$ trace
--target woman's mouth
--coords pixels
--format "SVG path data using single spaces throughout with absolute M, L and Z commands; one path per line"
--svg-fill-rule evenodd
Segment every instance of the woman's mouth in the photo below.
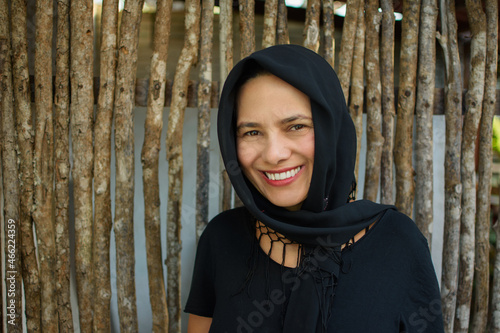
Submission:
M 280 172 L 269 172 L 265 171 L 263 172 L 266 177 L 267 180 L 274 181 L 282 181 L 290 179 L 294 177 L 302 168 L 302 166 L 300 166 L 286 171 Z

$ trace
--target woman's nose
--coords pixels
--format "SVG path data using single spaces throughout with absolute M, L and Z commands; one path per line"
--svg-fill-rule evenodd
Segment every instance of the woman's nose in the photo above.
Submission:
M 263 157 L 266 162 L 270 164 L 276 165 L 283 161 L 287 160 L 291 154 L 291 150 L 287 141 L 283 136 L 279 135 L 273 135 L 275 136 L 270 136 L 266 142 L 266 145 L 263 152 Z

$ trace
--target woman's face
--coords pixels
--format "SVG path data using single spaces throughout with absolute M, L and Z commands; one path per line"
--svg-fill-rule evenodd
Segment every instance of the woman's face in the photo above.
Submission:
M 300 209 L 302 202 L 306 199 L 310 185 L 313 170 L 314 154 L 314 132 L 310 101 L 308 96 L 289 84 L 274 75 L 266 74 L 249 80 L 241 87 L 237 100 L 237 153 L 240 165 L 244 174 L 261 194 L 275 205 L 292 210 Z

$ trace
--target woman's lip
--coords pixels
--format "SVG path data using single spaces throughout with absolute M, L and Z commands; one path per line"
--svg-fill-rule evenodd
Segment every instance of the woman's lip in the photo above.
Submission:
M 261 171 L 261 174 L 264 179 L 269 185 L 276 186 L 284 186 L 289 184 L 296 180 L 300 174 L 302 174 L 304 167 L 302 164 L 301 166 L 283 169 L 270 171 Z M 282 180 L 273 180 L 267 177 L 265 173 L 266 172 L 275 174 L 290 171 L 298 168 L 300 167 L 299 171 L 293 176 Z

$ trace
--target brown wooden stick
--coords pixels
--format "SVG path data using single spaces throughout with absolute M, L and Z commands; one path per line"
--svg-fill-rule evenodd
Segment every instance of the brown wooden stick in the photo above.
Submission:
M 497 239 L 495 248 L 497 254 L 493 263 L 494 270 L 493 273 L 493 278 L 491 292 L 491 306 L 490 310 L 491 316 L 489 324 L 490 331 L 488 332 L 495 333 L 500 332 L 500 255 L 498 255 L 500 252 L 500 222 L 497 220 L 493 226 Z
M 184 44 L 177 64 L 172 92 L 172 100 L 168 123 L 166 144 L 169 167 L 168 174 L 169 184 L 167 210 L 167 256 L 166 260 L 167 268 L 167 301 L 169 313 L 169 332 L 180 332 L 181 308 L 180 288 L 181 278 L 181 240 L 180 236 L 181 226 L 182 188 L 183 182 L 182 173 L 183 165 L 182 144 L 184 115 L 187 103 L 187 93 L 190 69 L 197 60 L 200 29 L 199 25 L 200 19 L 200 1 L 190 0 L 186 2 L 185 38 Z
M 242 59 L 255 51 L 255 0 L 242 0 L 240 3 L 240 27 L 241 53 L 240 57 Z
M 73 158 L 72 176 L 74 189 L 75 233 L 75 261 L 78 301 L 80 320 L 80 327 L 82 332 L 92 332 L 92 324 L 93 293 L 92 266 L 92 232 L 93 218 L 92 195 L 93 149 L 92 141 L 93 137 L 93 74 L 93 14 L 92 1 L 71 1 L 70 15 L 71 25 L 71 39 L 70 43 L 71 53 L 71 104 L 70 108 L 71 118 L 71 134 Z
M 321 4 L 320 0 L 309 0 L 307 3 L 306 17 L 304 30 L 303 35 L 304 41 L 303 43 L 304 47 L 308 48 L 316 52 L 318 51 L 320 42 L 320 18 Z
M 489 240 L 490 234 L 491 175 L 492 161 L 492 125 L 496 99 L 495 89 L 497 78 L 498 20 L 498 2 L 489 0 L 486 3 L 487 44 L 486 49 L 485 80 L 483 107 L 480 126 L 478 179 L 476 222 L 475 255 L 474 296 L 473 305 L 471 332 L 475 333 L 486 332 L 488 316 L 489 290 L 490 269 L 489 262 L 490 244 Z M 496 316 L 494 307 L 498 306 L 492 296 L 492 317 Z M 500 242 L 497 237 L 497 245 Z
M 358 11 L 359 7 L 363 7 L 362 4 L 363 2 L 359 0 L 346 0 L 346 14 L 342 31 L 341 48 L 339 57 L 339 66 L 338 75 L 346 101 L 348 104 L 349 96 L 349 89 L 351 78 L 351 74 L 355 44 L 354 43 L 356 38 L 357 28 Z
M 94 314 L 93 327 L 94 331 L 107 331 L 111 330 L 110 311 L 111 290 L 110 273 L 110 236 L 112 225 L 110 185 L 111 175 L 111 134 L 115 89 L 115 76 L 117 60 L 116 58 L 118 26 L 118 0 L 105 0 L 103 4 L 101 18 L 100 74 L 99 92 L 96 113 L 95 132 L 94 163 L 94 196 L 95 200 L 93 254 L 94 290 Z
M 446 90 L 445 94 L 446 132 L 445 170 L 445 214 L 441 285 L 441 294 L 444 328 L 444 332 L 452 332 L 456 305 L 459 245 L 460 219 L 462 187 L 460 179 L 460 167 L 462 115 L 462 99 L 461 66 L 459 56 L 457 38 L 457 26 L 454 0 L 440 0 L 442 30 L 438 39 L 444 52 L 446 69 Z
M 2 213 L 5 238 L 1 240 L 5 250 L 5 297 L 1 297 L 5 302 L 6 317 L 8 332 L 23 332 L 22 309 L 22 286 L 20 244 L 20 211 L 19 207 L 20 193 L 18 182 L 18 170 L 15 123 L 15 113 L 12 98 L 13 93 L 12 76 L 12 67 L 10 55 L 10 47 L 8 11 L 8 5 L 3 1 L 0 5 L 0 86 L 1 93 L 0 98 L 0 108 L 1 112 L 0 119 L 2 145 L 1 143 L 2 162 L 1 166 L 2 172 L 3 208 Z
M 365 42 L 365 32 L 364 11 L 364 7 L 360 6 L 361 9 L 358 8 L 357 16 L 356 20 L 357 24 L 356 30 L 356 38 L 352 63 L 352 80 L 351 97 L 349 103 L 349 112 L 356 128 L 357 142 L 355 173 L 354 172 L 356 179 L 358 179 L 359 167 L 359 154 L 361 146 L 361 140 L 363 128 L 362 118 L 364 98 L 364 64 Z
M 200 67 L 199 77 L 200 83 L 198 89 L 198 124 L 197 147 L 197 164 L 196 187 L 196 239 L 198 240 L 206 226 L 208 222 L 209 183 L 210 143 L 210 108 L 212 76 L 212 58 L 213 36 L 213 22 L 214 16 L 213 12 L 214 0 L 205 0 L 202 7 L 201 30 Z M 275 31 L 275 25 L 273 30 Z
M 377 200 L 379 185 L 381 165 L 381 156 L 384 139 L 381 132 L 382 117 L 381 102 L 381 94 L 379 46 L 379 36 L 381 15 L 378 11 L 379 5 L 379 0 L 369 0 L 366 5 L 366 44 L 365 59 L 366 81 L 367 128 L 367 146 L 365 176 L 364 189 L 363 195 L 365 199 L 373 201 Z
M 35 105 L 36 111 L 35 115 L 36 127 L 35 131 L 34 164 L 35 199 L 33 217 L 36 228 L 40 268 L 42 319 L 42 331 L 54 332 L 58 330 L 58 320 L 56 315 L 55 272 L 56 249 L 55 244 L 55 231 L 53 211 L 54 155 L 53 127 L 52 56 L 53 10 L 52 1 L 46 0 L 41 0 L 37 2 L 36 19 L 36 41 L 35 64 Z
M 56 69 L 54 104 L 55 114 L 54 128 L 55 182 L 55 236 L 56 254 L 55 271 L 58 323 L 60 332 L 73 332 L 73 321 L 70 296 L 70 255 L 69 232 L 69 180 L 70 176 L 69 135 L 69 109 L 70 105 L 69 84 L 69 8 L 70 4 L 68 0 L 57 2 L 57 11 L 58 15 L 57 24 Z
M 436 51 L 435 46 L 436 25 L 438 12 L 437 5 L 437 0 L 422 0 L 421 21 L 419 39 L 419 48 L 426 51 L 419 53 L 419 63 L 417 87 L 416 114 L 416 141 L 415 145 L 416 165 L 415 213 L 415 221 L 420 230 L 426 238 L 430 248 L 432 241 L 433 209 L 433 120 L 435 77 Z
M 278 0 L 265 0 L 265 5 L 264 14 L 262 48 L 266 48 L 270 46 L 275 45 L 276 41 L 277 26 L 278 4 Z
M 164 283 L 163 264 L 161 249 L 161 231 L 159 179 L 159 154 L 161 147 L 161 136 L 163 125 L 163 114 L 165 101 L 168 49 L 170 33 L 172 5 L 172 0 L 157 1 L 157 10 L 155 22 L 154 47 L 151 65 L 148 100 L 148 106 L 145 127 L 145 136 L 141 154 L 143 171 L 145 219 L 146 249 L 148 269 L 149 293 L 153 323 L 153 332 L 168 332 L 169 323 L 166 291 Z
M 134 225 L 134 123 L 133 109 L 135 78 L 137 63 L 137 57 L 138 37 L 144 0 L 133 0 L 126 2 L 121 18 L 115 93 L 115 134 L 116 177 L 114 230 L 116 243 L 116 257 L 118 310 L 120 318 L 120 331 L 125 332 L 136 332 L 138 328 L 135 283 Z
M 27 13 L 26 2 L 21 0 L 12 0 L 11 5 L 10 26 L 16 29 L 11 29 L 12 39 L 12 56 L 13 88 L 20 158 L 20 177 L 21 205 L 20 218 L 21 248 L 21 254 L 23 281 L 25 293 L 25 299 L 31 300 L 26 304 L 26 322 L 27 330 L 31 332 L 37 332 L 41 326 L 40 284 L 36 249 L 34 241 L 32 213 L 34 184 L 33 177 L 33 139 L 32 114 L 30 100 L 27 46 L 27 26 L 26 21 Z
M 392 1 L 388 0 L 381 0 L 382 16 L 381 57 L 380 65 L 381 69 L 382 103 L 382 110 L 383 114 L 382 123 L 382 133 L 384 140 L 381 157 L 380 200 L 382 204 L 394 204 L 393 177 L 393 146 L 394 130 L 395 108 L 394 79 L 394 31 L 395 21 Z
M 402 42 L 401 47 L 398 101 L 395 144 L 394 151 L 396 170 L 396 206 L 402 212 L 409 216 L 412 215 L 414 195 L 414 172 L 412 164 L 412 139 L 415 102 L 417 62 L 418 50 L 418 39 L 420 4 L 420 0 L 413 1 L 407 0 L 403 2 Z
M 474 292 L 472 320 L 471 333 L 486 332 L 488 315 L 490 267 L 489 262 L 490 244 L 489 240 L 490 232 L 491 179 L 492 157 L 492 124 L 496 100 L 495 88 L 497 79 L 498 35 L 498 1 L 486 0 L 487 37 L 485 75 L 485 86 L 480 130 L 479 147 L 478 187 L 477 196 L 475 261 Z M 498 302 L 492 294 L 491 299 L 492 308 L 491 313 L 493 318 L 498 310 L 494 309 L 499 306 Z M 500 244 L 497 232 L 497 245 Z M 497 332 L 500 331 L 500 325 L 497 325 Z M 491 291 L 498 293 L 498 288 Z M 500 266 L 496 266 L 495 270 L 499 270 Z M 497 259 L 499 257 L 497 250 Z
M 287 8 L 284 0 L 278 0 L 278 4 L 277 25 L 277 43 L 280 44 L 290 44 L 289 37 L 287 18 Z
M 462 210 L 460 232 L 460 255 L 457 306 L 454 327 L 454 332 L 468 332 L 470 317 L 470 306 L 474 274 L 475 230 L 476 206 L 476 184 L 475 161 L 477 135 L 481 116 L 484 90 L 484 83 L 486 52 L 486 19 L 480 0 L 467 0 L 466 4 L 472 36 L 471 45 L 471 70 L 468 90 L 465 100 L 466 112 L 462 136 L 461 174 L 462 186 Z
M 323 57 L 329 62 L 333 69 L 334 66 L 335 54 L 335 42 L 334 33 L 335 29 L 334 20 L 334 0 L 323 0 L 323 30 L 324 50 Z

